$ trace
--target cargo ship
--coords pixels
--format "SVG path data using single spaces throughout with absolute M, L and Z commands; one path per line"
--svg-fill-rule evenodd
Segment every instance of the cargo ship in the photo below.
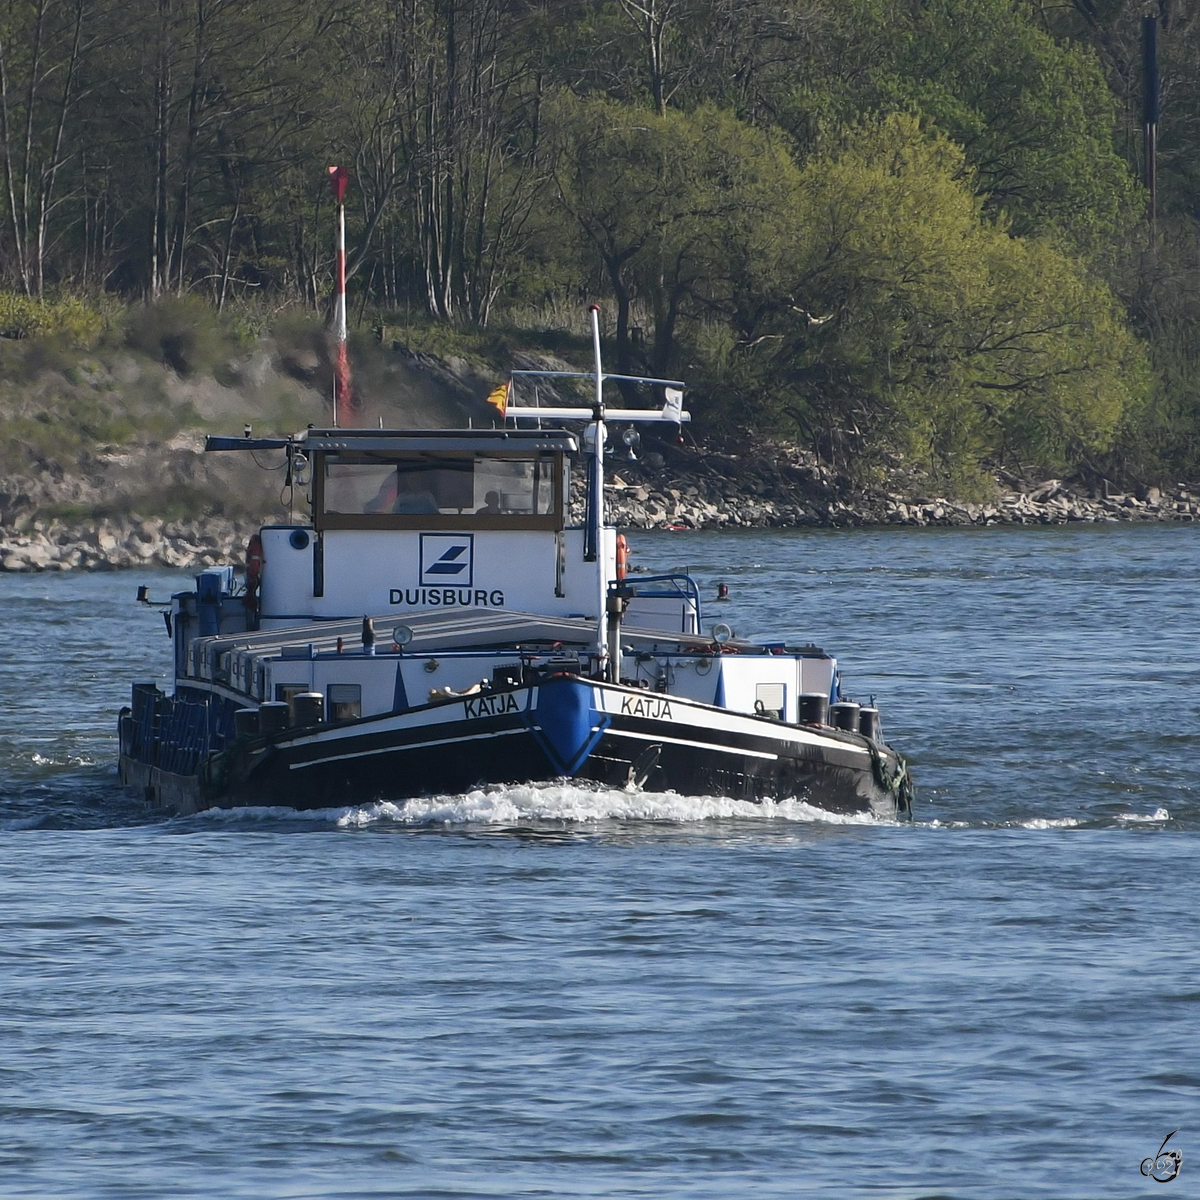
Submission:
M 799 799 L 826 811 L 902 819 L 911 815 L 913 788 L 905 760 L 883 740 L 878 710 L 842 696 L 837 659 L 814 645 L 739 638 L 726 623 L 707 624 L 697 583 L 686 574 L 635 575 L 628 570 L 625 539 L 604 517 L 605 454 L 636 444 L 643 423 L 687 421 L 680 381 L 605 374 L 601 365 L 598 317 L 592 310 L 593 372 L 518 372 L 505 388 L 495 428 L 430 430 L 311 428 L 286 438 L 209 437 L 209 452 L 279 452 L 291 486 L 304 492 L 311 518 L 261 527 L 241 563 L 200 571 L 194 589 L 174 594 L 165 612 L 174 650 L 174 690 L 137 682 L 119 720 L 121 780 L 152 804 L 186 814 L 210 806 L 281 805 L 306 810 L 461 792 L 480 786 L 563 779 L 605 786 L 754 800 Z M 522 404 L 519 391 L 540 374 L 555 388 L 585 388 L 585 404 Z M 584 505 L 572 519 L 571 471 L 584 473 Z M 614 383 L 624 398 L 650 394 L 648 408 L 609 405 Z

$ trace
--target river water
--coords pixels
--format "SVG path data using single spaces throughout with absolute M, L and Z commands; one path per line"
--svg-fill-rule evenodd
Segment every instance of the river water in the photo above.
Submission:
M 1200 530 L 1168 527 L 637 534 L 634 563 L 655 570 L 690 567 L 708 598 L 724 580 L 732 599 L 705 612 L 744 633 L 814 640 L 839 656 L 847 691 L 879 701 L 888 739 L 911 757 L 919 789 L 911 825 L 827 819 L 807 809 L 544 785 L 321 813 L 252 809 L 172 819 L 150 813 L 116 786 L 114 722 L 132 679 L 166 678 L 168 643 L 158 616 L 131 603 L 138 582 L 161 596 L 184 585 L 182 574 L 0 576 L 0 1195 L 7 1197 L 343 1197 L 1110 1197 L 1194 1195 L 1200 1171 L 1200 800 L 1197 793 Z M 1138 1173 L 1173 1129 L 1184 1167 L 1164 1186 Z

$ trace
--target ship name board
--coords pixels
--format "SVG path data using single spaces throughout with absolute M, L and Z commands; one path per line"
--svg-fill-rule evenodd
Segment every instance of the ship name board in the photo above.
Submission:
M 670 719 L 672 715 L 669 701 L 651 696 L 623 696 L 621 706 L 621 714 L 664 719 Z
M 500 715 L 506 713 L 520 711 L 515 698 L 510 692 L 502 695 L 481 696 L 465 700 L 464 704 L 465 716 L 469 718 Z

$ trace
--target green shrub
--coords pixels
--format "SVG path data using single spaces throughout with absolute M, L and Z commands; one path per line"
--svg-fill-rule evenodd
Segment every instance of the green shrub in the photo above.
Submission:
M 277 314 L 266 329 L 281 354 L 302 350 L 324 349 L 330 335 L 325 325 L 318 315 L 304 308 L 292 307 Z
M 96 307 L 76 297 L 65 297 L 55 301 L 38 300 L 11 292 L 0 292 L 0 335 L 11 338 L 47 338 L 61 341 L 76 347 L 91 348 L 98 341 L 106 326 L 106 316 Z
M 127 345 L 164 363 L 181 376 L 209 373 L 243 347 L 234 325 L 205 301 L 189 296 L 163 297 L 153 304 L 144 306 L 130 315 L 126 333 Z

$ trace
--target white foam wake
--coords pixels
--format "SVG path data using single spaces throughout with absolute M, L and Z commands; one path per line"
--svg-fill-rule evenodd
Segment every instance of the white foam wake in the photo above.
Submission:
M 683 796 L 675 793 L 589 787 L 562 783 L 499 785 L 476 789 L 464 794 L 434 796 L 397 802 L 381 801 L 359 806 L 303 810 L 282 806 L 252 806 L 206 809 L 172 821 L 186 823 L 203 822 L 215 825 L 260 824 L 301 821 L 329 824 L 348 829 L 390 824 L 413 827 L 474 825 L 510 828 L 542 823 L 587 825 L 605 822 L 653 822 L 678 825 L 725 819 L 835 825 L 892 824 L 867 814 L 833 814 L 799 800 L 751 802 L 716 796 Z
M 1056 819 L 1042 818 L 1034 818 L 1023 821 L 1016 822 L 1016 827 L 1033 830 L 1065 829 L 1078 827 L 1082 822 L 1077 818 L 1065 817 Z
M 95 760 L 87 755 L 64 752 L 50 756 L 46 756 L 34 751 L 30 758 L 31 763 L 36 766 L 53 766 L 80 767 L 96 765 Z
M 592 789 L 565 784 L 531 784 L 479 789 L 464 794 L 413 799 L 400 803 L 381 802 L 347 810 L 337 820 L 341 827 L 363 827 L 383 822 L 411 825 L 463 825 L 518 826 L 534 822 L 558 822 L 581 823 L 640 821 L 680 824 L 725 819 L 836 824 L 874 824 L 876 819 L 868 814 L 835 815 L 798 800 L 752 802 L 712 796 L 683 796 L 676 793 L 610 789 Z
M 1122 813 L 1117 815 L 1116 820 L 1129 823 L 1153 823 L 1169 821 L 1171 816 L 1166 808 L 1158 807 L 1153 814 Z

